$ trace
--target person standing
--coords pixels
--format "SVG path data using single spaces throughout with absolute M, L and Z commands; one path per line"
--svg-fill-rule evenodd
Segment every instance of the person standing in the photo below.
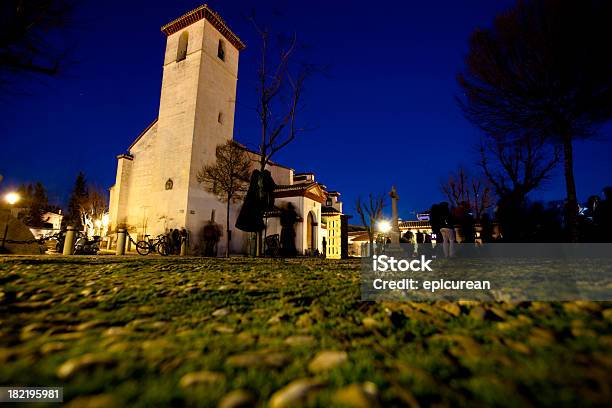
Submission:
M 180 254 L 181 244 L 180 232 L 179 232 L 178 228 L 172 230 L 171 233 L 172 253 L 176 255 Z
M 322 240 L 322 257 L 325 258 L 326 256 L 327 242 L 325 237 L 323 237 Z
M 443 202 L 439 204 L 440 227 L 440 232 L 442 236 L 443 242 L 443 248 L 444 256 L 448 258 L 454 256 L 454 252 L 455 240 L 456 239 L 451 212 L 449 206 L 447 202 Z

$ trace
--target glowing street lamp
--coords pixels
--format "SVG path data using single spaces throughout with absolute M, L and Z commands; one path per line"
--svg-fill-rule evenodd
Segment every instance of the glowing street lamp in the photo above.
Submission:
M 20 200 L 20 195 L 15 192 L 8 192 L 10 193 L 6 194 L 4 198 L 7 203 L 11 206 L 12 206 Z M 1 247 L 4 252 L 5 247 L 5 243 L 8 233 L 8 228 L 10 220 L 11 212 L 9 211 L 6 218 L 5 226 Z
M 384 234 L 388 233 L 391 229 L 391 225 L 389 221 L 383 220 L 378 223 L 378 230 Z
M 109 214 L 107 213 L 105 213 L 102 218 L 102 224 L 106 230 L 106 226 L 107 228 L 109 224 Z
M 20 197 L 18 193 L 14 192 L 9 192 L 9 193 L 5 195 L 5 200 L 8 204 L 12 206 L 20 200 Z

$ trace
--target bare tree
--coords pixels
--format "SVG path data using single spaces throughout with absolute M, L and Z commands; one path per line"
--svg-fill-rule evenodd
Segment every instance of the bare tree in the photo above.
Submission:
M 545 138 L 532 136 L 523 138 L 516 143 L 510 143 L 504 139 L 488 137 L 480 145 L 480 167 L 493 187 L 498 197 L 512 196 L 516 202 L 523 202 L 528 194 L 539 187 L 550 177 L 551 173 L 560 161 L 561 150 L 559 146 L 548 147 Z
M 466 203 L 473 212 L 476 219 L 480 219 L 486 210 L 492 206 L 491 188 L 487 182 L 479 178 L 470 176 L 467 174 L 463 167 L 459 167 L 457 174 L 451 174 L 448 181 L 442 184 L 441 188 L 443 192 L 447 197 L 451 205 L 458 208 Z
M 246 192 L 248 188 L 249 179 L 252 162 L 244 148 L 236 142 L 230 140 L 223 144 L 216 147 L 216 162 L 210 165 L 206 165 L 198 172 L 197 177 L 198 182 L 203 184 L 206 190 L 218 196 L 221 201 L 226 203 L 226 243 L 225 256 L 229 258 L 229 246 L 231 237 L 230 226 L 230 204 L 241 199 Z
M 458 76 L 458 81 L 465 94 L 459 101 L 467 118 L 489 135 L 514 140 L 527 133 L 531 136 L 546 137 L 549 142 L 562 147 L 567 200 L 567 223 L 572 241 L 577 240 L 577 200 L 574 176 L 573 147 L 575 141 L 593 136 L 604 123 L 612 118 L 612 55 L 607 51 L 612 33 L 612 2 L 595 0 L 572 2 L 560 0 L 526 0 L 517 2 L 516 6 L 496 17 L 492 29 L 478 29 L 471 36 L 465 71 Z
M 301 63 L 296 70 L 293 65 L 298 47 L 297 34 L 293 34 L 286 46 L 279 46 L 277 51 L 272 49 L 270 29 L 258 25 L 254 17 L 250 18 L 261 40 L 261 51 L 260 62 L 257 74 L 258 82 L 257 89 L 259 98 L 257 107 L 257 111 L 261 125 L 260 164 L 260 170 L 263 171 L 268 163 L 275 154 L 294 140 L 297 134 L 305 129 L 297 126 L 297 118 L 300 110 L 305 83 L 315 70 L 313 65 Z
M 360 197 L 357 198 L 356 205 L 356 209 L 361 219 L 363 226 L 367 229 L 369 240 L 369 253 L 371 257 L 374 252 L 374 238 L 376 223 L 381 219 L 383 210 L 385 203 L 385 193 L 379 196 L 375 196 L 370 193 L 368 202 L 362 202 Z
M 103 216 L 108 210 L 106 195 L 100 188 L 89 186 L 87 189 L 87 195 L 82 198 L 79 202 L 79 209 L 81 220 L 81 222 L 85 229 L 85 234 L 89 231 L 95 231 L 95 221 L 101 221 Z
M 55 75 L 66 56 L 66 48 L 58 44 L 56 33 L 68 26 L 74 7 L 72 0 L 3 0 L 0 5 L 0 73 L 9 74 L 31 73 L 46 75 Z

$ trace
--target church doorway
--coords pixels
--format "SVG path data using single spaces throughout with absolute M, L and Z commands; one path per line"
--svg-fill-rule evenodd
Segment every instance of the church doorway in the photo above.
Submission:
M 318 248 L 317 241 L 317 228 L 318 224 L 315 217 L 314 213 L 312 211 L 308 213 L 306 229 L 307 235 L 307 249 L 310 255 Z

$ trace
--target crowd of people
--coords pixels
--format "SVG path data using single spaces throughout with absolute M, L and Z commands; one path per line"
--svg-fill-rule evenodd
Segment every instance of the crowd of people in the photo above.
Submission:
M 180 255 L 182 242 L 184 238 L 186 240 L 188 236 L 187 230 L 184 228 L 181 230 L 177 229 L 170 229 L 167 235 L 168 241 L 170 245 L 170 254 L 175 255 Z
M 434 204 L 430 210 L 430 222 L 433 236 L 437 238 L 437 242 L 444 242 L 450 248 L 455 242 L 468 243 L 477 241 L 488 242 L 559 242 L 568 241 L 567 230 L 565 225 L 563 205 L 545 205 L 541 202 L 516 204 L 511 201 L 500 199 L 492 217 L 485 213 L 479 219 L 475 219 L 468 203 L 462 203 L 452 207 L 446 202 Z M 605 187 L 603 191 L 603 198 L 597 195 L 589 197 L 585 206 L 578 209 L 579 242 L 612 242 L 612 187 Z
M 584 242 L 612 242 L 612 237 L 610 233 L 612 230 L 612 187 L 607 187 L 603 189 L 603 199 L 596 195 L 589 197 L 586 206 L 579 214 L 579 224 L 580 240 Z

